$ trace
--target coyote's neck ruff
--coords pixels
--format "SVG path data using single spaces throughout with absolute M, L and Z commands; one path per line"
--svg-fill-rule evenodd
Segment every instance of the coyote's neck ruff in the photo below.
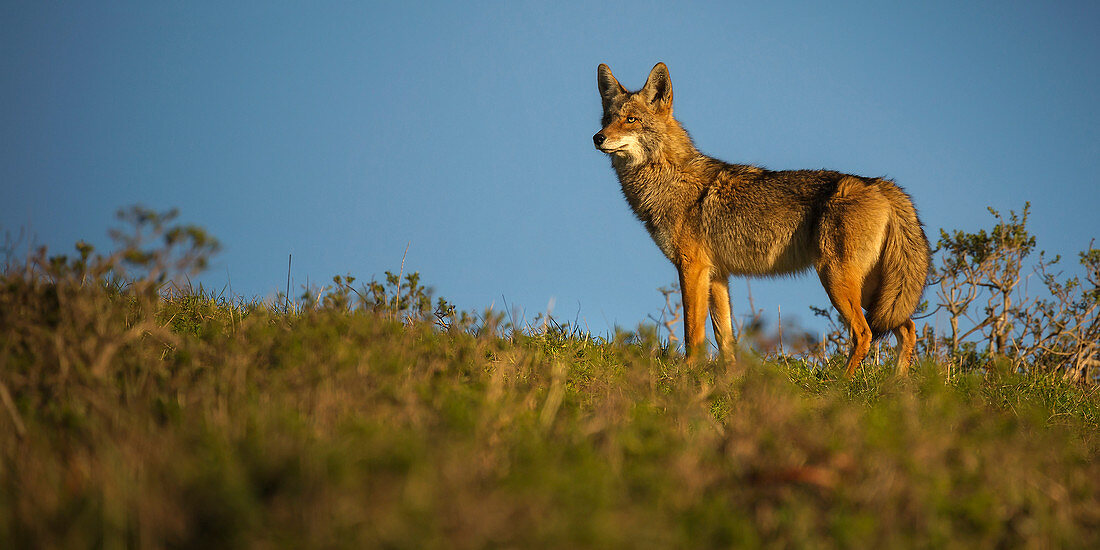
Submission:
M 619 178 L 623 193 L 634 212 L 643 222 L 651 233 L 666 232 L 683 211 L 684 202 L 699 196 L 704 186 L 696 178 L 684 177 L 696 171 L 688 168 L 689 163 L 705 163 L 707 159 L 694 148 L 687 134 L 673 118 L 668 125 L 671 131 L 663 137 L 669 138 L 661 142 L 635 146 L 631 145 L 612 153 L 612 164 Z M 658 242 L 667 255 L 671 252 Z M 652 146 L 654 150 L 646 150 L 646 146 Z
M 598 84 L 603 106 L 602 130 L 593 137 L 597 149 L 609 154 L 628 203 L 664 254 L 678 269 L 685 313 L 685 341 L 689 353 L 695 353 L 705 340 L 704 323 L 709 305 L 716 338 L 723 354 L 731 355 L 732 343 L 727 280 L 730 274 L 763 276 L 789 274 L 815 267 L 832 302 L 852 331 L 852 346 L 846 372 L 850 375 L 869 349 L 872 338 L 893 331 L 899 339 L 899 369 L 904 371 L 912 358 L 916 327 L 910 318 L 919 301 L 929 266 L 929 247 L 910 198 L 891 181 L 817 170 L 775 172 L 752 166 L 728 164 L 700 153 L 672 113 L 672 86 L 666 66 L 658 62 L 641 91 L 629 92 L 618 82 L 605 64 L 598 68 Z

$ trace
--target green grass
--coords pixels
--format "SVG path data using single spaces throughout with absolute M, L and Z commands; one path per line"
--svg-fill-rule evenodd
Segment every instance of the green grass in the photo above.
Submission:
M 1100 400 L 1095 389 L 997 370 L 947 378 L 935 364 L 920 364 L 907 379 L 896 379 L 891 368 L 864 365 L 852 382 L 839 378 L 839 365 L 823 368 L 793 360 L 689 363 L 658 345 L 651 333 L 622 334 L 608 342 L 552 328 L 504 337 L 398 322 L 387 315 L 328 306 L 286 315 L 261 304 L 232 303 L 200 293 L 176 292 L 165 298 L 9 275 L 0 291 L 0 381 L 6 402 L 0 412 L 0 547 L 380 547 L 384 548 L 915 547 L 1099 547 L 1100 532 Z

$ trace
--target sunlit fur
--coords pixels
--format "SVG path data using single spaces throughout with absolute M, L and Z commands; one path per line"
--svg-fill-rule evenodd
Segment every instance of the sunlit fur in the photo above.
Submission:
M 889 179 L 862 177 L 824 170 L 770 171 L 756 166 L 729 164 L 700 153 L 672 113 L 672 85 L 666 65 L 657 63 L 643 88 L 635 93 L 624 89 L 604 63 L 599 66 L 597 82 L 603 105 L 602 130 L 593 137 L 598 149 L 609 154 L 627 202 L 665 255 L 678 269 L 685 316 L 685 340 L 689 354 L 697 354 L 705 343 L 705 323 L 708 306 L 721 353 L 732 359 L 732 335 L 727 284 L 729 275 L 766 276 L 796 274 L 814 267 L 834 306 L 850 329 L 852 344 L 845 373 L 850 376 L 869 350 L 872 339 L 892 331 L 898 338 L 898 369 L 903 374 L 911 363 L 915 341 L 915 325 L 910 318 L 920 301 L 929 268 L 929 245 L 910 197 Z

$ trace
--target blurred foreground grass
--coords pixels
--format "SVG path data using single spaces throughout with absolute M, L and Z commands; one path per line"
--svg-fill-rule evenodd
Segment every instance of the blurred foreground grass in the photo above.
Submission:
M 925 546 L 1026 546 L 1095 547 L 1100 544 L 1100 410 L 1095 391 L 1055 380 L 991 371 L 947 380 L 935 365 L 925 365 L 907 380 L 894 380 L 891 369 L 865 366 L 852 382 L 837 379 L 838 369 L 813 369 L 798 363 L 689 364 L 638 334 L 607 343 L 552 329 L 502 337 L 400 322 L 378 313 L 324 307 L 292 315 L 183 292 L 158 300 L 145 321 L 131 298 L 107 295 L 100 289 L 11 283 L 0 292 L 0 374 L 6 407 L 0 414 L 0 537 L 5 547 L 320 546 L 418 548 L 534 547 Z

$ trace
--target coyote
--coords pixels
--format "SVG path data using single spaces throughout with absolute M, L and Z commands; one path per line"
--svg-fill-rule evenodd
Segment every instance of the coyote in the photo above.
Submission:
M 771 276 L 795 274 L 814 266 L 830 299 L 851 332 L 851 347 L 844 373 L 850 378 L 875 339 L 891 331 L 898 339 L 898 374 L 905 374 L 914 356 L 916 326 L 911 317 L 920 301 L 931 261 L 928 241 L 910 197 L 892 181 L 821 170 L 772 171 L 749 165 L 729 164 L 700 153 L 672 113 L 672 86 L 667 66 L 657 62 L 642 89 L 633 93 L 622 87 L 606 64 L 599 64 L 597 81 L 603 107 L 602 128 L 593 138 L 596 148 L 609 155 L 625 198 L 662 252 L 677 267 L 684 311 L 685 348 L 690 357 L 705 351 L 705 324 L 708 306 L 720 354 L 732 359 L 732 331 L 728 285 L 729 275 Z

